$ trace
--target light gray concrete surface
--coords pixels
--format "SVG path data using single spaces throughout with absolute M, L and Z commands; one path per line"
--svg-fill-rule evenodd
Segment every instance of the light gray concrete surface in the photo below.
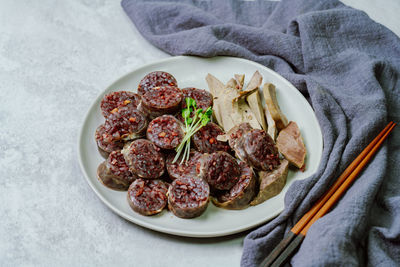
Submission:
M 153 47 L 143 39 L 123 12 L 118 1 L 94 0 L 54 1 L 0 0 L 0 216 L 0 266 L 223 266 L 239 266 L 244 233 L 228 237 L 207 239 L 199 239 L 176 237 L 151 231 L 128 222 L 114 214 L 97 198 L 84 179 L 77 162 L 77 145 L 78 133 L 89 105 L 106 86 L 122 75 L 146 63 L 168 57 L 165 53 Z M 364 6 L 355 0 L 345 0 L 344 2 L 365 10 L 370 16 L 387 26 L 399 35 L 400 31 L 396 10 L 400 10 L 399 1 L 385 1 L 383 5 L 374 0 L 363 1 Z

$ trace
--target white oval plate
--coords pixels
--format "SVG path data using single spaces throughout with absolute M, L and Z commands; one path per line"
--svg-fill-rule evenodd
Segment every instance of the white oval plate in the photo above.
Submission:
M 322 133 L 313 110 L 307 101 L 293 85 L 277 73 L 262 65 L 248 60 L 230 57 L 223 57 L 205 58 L 185 56 L 179 56 L 166 59 L 139 68 L 115 81 L 100 94 L 90 108 L 82 125 L 78 147 L 80 165 L 89 184 L 97 195 L 109 208 L 122 217 L 141 226 L 158 231 L 181 236 L 200 237 L 211 237 L 228 235 L 246 230 L 266 222 L 279 214 L 284 209 L 284 196 L 289 186 L 296 180 L 303 179 L 310 176 L 317 170 L 321 157 L 323 145 Z M 210 203 L 206 211 L 202 216 L 192 219 L 181 219 L 165 210 L 160 214 L 155 216 L 143 216 L 131 210 L 126 200 L 126 192 L 113 191 L 105 187 L 97 180 L 96 173 L 97 166 L 104 160 L 98 152 L 94 137 L 95 130 L 104 120 L 99 107 L 103 95 L 112 91 L 127 90 L 135 91 L 140 80 L 148 73 L 157 70 L 166 71 L 170 73 L 177 79 L 179 87 L 195 87 L 209 90 L 204 78 L 209 72 L 225 83 L 235 74 L 245 74 L 247 82 L 257 69 L 264 78 L 263 82 L 270 82 L 276 85 L 278 101 L 283 112 L 289 120 L 295 121 L 299 125 L 308 153 L 306 160 L 306 171 L 289 171 L 287 183 L 281 193 L 259 205 L 238 211 L 220 209 Z

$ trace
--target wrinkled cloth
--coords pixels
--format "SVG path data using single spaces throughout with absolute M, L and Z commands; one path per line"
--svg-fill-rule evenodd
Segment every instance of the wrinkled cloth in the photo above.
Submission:
M 245 237 L 241 266 L 257 266 L 279 242 L 289 230 L 325 191 L 362 150 L 384 127 L 390 119 L 399 123 L 400 107 L 400 40 L 394 33 L 369 18 L 364 12 L 348 7 L 337 1 L 331 0 L 324 1 L 310 0 L 272 2 L 266 1 L 162 1 L 122 0 L 122 7 L 144 37 L 152 44 L 173 55 L 194 55 L 206 57 L 225 55 L 246 58 L 260 63 L 276 71 L 293 83 L 310 102 L 316 114 L 323 133 L 324 144 L 322 160 L 317 172 L 307 179 L 295 182 L 285 195 L 285 209 L 278 217 L 253 231 Z M 311 227 L 300 248 L 290 262 L 294 266 L 400 266 L 400 147 L 399 129 L 395 129 L 379 152 L 334 208 Z

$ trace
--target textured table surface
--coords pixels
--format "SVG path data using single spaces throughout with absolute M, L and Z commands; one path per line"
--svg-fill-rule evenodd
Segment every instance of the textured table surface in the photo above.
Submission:
M 246 233 L 221 238 L 201 239 L 177 237 L 152 231 L 128 222 L 116 215 L 101 202 L 87 184 L 80 170 L 77 158 L 77 138 L 84 116 L 89 106 L 108 84 L 124 74 L 144 64 L 169 56 L 152 46 L 143 39 L 123 12 L 118 1 L 94 0 L 55 1 L 1 0 L 0 5 L 0 232 L 0 266 L 147 266 L 239 266 L 242 249 L 242 241 Z M 400 35 L 400 27 L 396 11 L 400 10 L 400 3 L 396 0 L 382 2 L 370 0 L 366 1 L 347 0 L 343 2 L 365 11 L 374 19 Z

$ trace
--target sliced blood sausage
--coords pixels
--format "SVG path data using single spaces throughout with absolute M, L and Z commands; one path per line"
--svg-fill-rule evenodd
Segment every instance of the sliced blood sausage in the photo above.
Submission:
M 140 95 L 137 94 L 132 92 L 124 91 L 118 91 L 116 92 L 112 92 L 104 96 L 100 104 L 100 106 L 102 113 L 104 117 L 107 117 L 111 112 L 120 107 L 128 107 L 132 109 L 137 109 L 140 103 L 141 99 Z
M 211 94 L 207 91 L 202 89 L 198 89 L 190 87 L 191 88 L 183 88 L 182 91 L 183 95 L 182 108 L 186 108 L 187 106 L 186 105 L 185 98 L 189 97 L 194 99 L 196 102 L 197 108 L 201 108 L 204 112 L 208 107 L 212 107 L 213 103 L 213 98 Z
M 203 127 L 193 135 L 193 142 L 196 149 L 202 153 L 212 153 L 218 151 L 225 151 L 225 152 L 229 151 L 229 146 L 227 142 L 217 140 L 217 136 L 224 134 L 223 130 L 215 123 L 210 122 L 205 126 Z
M 130 206 L 134 211 L 147 216 L 156 214 L 161 212 L 167 204 L 167 198 L 166 194 L 168 190 L 167 185 L 163 181 L 158 179 L 154 180 L 147 180 L 139 178 L 133 182 L 130 186 L 128 190 L 127 199 Z
M 145 93 L 142 97 L 142 101 L 140 106 L 140 110 L 147 114 L 150 118 L 154 118 L 166 114 L 174 114 L 178 112 L 181 106 L 182 98 L 183 100 L 183 95 L 180 89 L 176 87 L 170 86 L 164 86 L 162 87 L 156 87 L 149 91 Z
M 107 134 L 111 135 L 112 140 L 133 140 L 141 137 L 145 134 L 145 130 L 147 126 L 147 120 L 144 114 L 138 110 L 133 109 L 126 107 L 121 107 L 110 113 L 106 119 L 105 126 L 105 130 Z
M 240 169 L 236 159 L 226 152 L 219 151 L 211 154 L 204 154 L 197 165 L 196 170 L 200 177 L 203 177 L 209 184 L 213 189 L 224 190 L 229 190 L 236 184 L 239 179 L 240 173 Z
M 138 139 L 126 145 L 122 151 L 126 162 L 131 172 L 142 178 L 151 179 L 156 179 L 160 177 L 164 172 L 165 166 L 165 162 L 163 156 L 158 147 L 148 140 L 144 139 Z
M 199 216 L 206 210 L 209 200 L 210 189 L 208 184 L 204 180 L 200 178 L 188 177 L 183 177 L 173 181 L 168 190 L 168 206 L 171 211 L 177 216 L 181 218 L 193 218 Z
M 151 141 L 156 145 L 161 148 L 166 149 L 173 149 L 177 147 L 181 142 L 184 136 L 184 132 L 183 131 L 181 122 L 177 120 L 174 116 L 170 115 L 164 115 L 154 119 L 150 122 L 146 132 L 147 139 Z
M 113 140 L 112 136 L 106 132 L 105 124 L 101 124 L 96 130 L 95 134 L 95 138 L 98 149 L 100 153 L 104 158 L 108 158 L 108 156 L 112 151 L 119 150 L 123 147 L 123 143 L 118 141 Z
M 243 135 L 252 129 L 251 125 L 250 124 L 246 122 L 247 123 L 242 123 L 238 125 L 237 125 L 228 131 L 227 135 L 228 137 L 228 141 L 229 145 L 235 152 L 236 157 L 242 160 L 243 161 L 247 162 L 247 156 L 244 150 L 244 144 Z
M 217 206 L 223 208 L 228 209 L 232 209 L 237 210 L 246 208 L 255 195 L 256 191 L 256 179 L 254 174 L 252 168 L 248 166 L 245 162 L 240 162 L 240 166 L 241 174 L 238 182 L 228 191 L 223 191 L 222 193 L 218 194 L 216 198 L 212 198 L 213 203 Z
M 166 163 L 167 171 L 171 179 L 177 179 L 185 177 L 195 177 L 197 176 L 196 167 L 199 160 L 202 155 L 202 154 L 194 150 L 191 150 L 189 154 L 189 160 L 186 162 L 180 163 L 181 161 L 180 157 L 175 163 L 172 163 L 173 160 L 175 156 L 175 154 L 169 154 L 167 158 Z
M 227 136 L 228 134 L 228 141 L 231 148 L 234 149 L 237 142 L 243 135 L 244 134 L 253 129 L 249 123 L 247 122 L 237 125 L 228 131 Z
M 278 150 L 273 141 L 271 137 L 264 130 L 254 129 L 248 132 L 242 137 L 244 142 L 244 149 L 246 153 L 248 162 L 255 168 L 259 170 L 269 171 L 275 169 L 280 163 L 279 157 Z
M 176 79 L 169 73 L 161 71 L 156 71 L 148 74 L 141 80 L 138 86 L 138 93 L 142 95 L 149 91 L 155 87 L 166 86 L 174 86 L 176 87 L 178 85 Z
M 131 173 L 127 165 L 123 156 L 119 150 L 110 153 L 106 161 L 100 164 L 97 171 L 98 179 L 107 187 L 116 190 L 123 190 L 123 191 L 127 190 L 129 186 L 137 177 Z

